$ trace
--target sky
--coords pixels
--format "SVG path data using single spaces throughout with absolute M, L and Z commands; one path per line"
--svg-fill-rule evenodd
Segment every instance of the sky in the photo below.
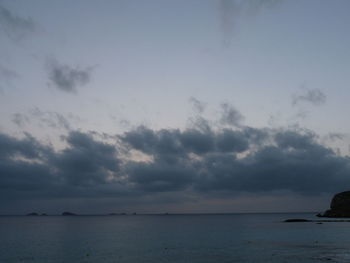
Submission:
M 328 208 L 332 194 L 350 189 L 350 124 L 348 120 L 350 89 L 350 37 L 348 33 L 350 1 L 346 0 L 105 0 L 48 1 L 44 0 L 0 0 L 0 214 L 22 214 L 34 211 L 56 214 L 66 210 L 81 213 L 135 212 L 140 213 L 196 213 L 322 211 Z

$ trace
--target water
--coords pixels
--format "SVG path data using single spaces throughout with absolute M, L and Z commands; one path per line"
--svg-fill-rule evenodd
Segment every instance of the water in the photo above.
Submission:
M 0 217 L 0 262 L 76 263 L 123 262 L 127 263 L 146 262 L 189 262 L 193 263 L 220 262 L 330 262 L 350 262 L 350 223 L 330 223 L 316 224 L 311 222 L 303 223 L 282 223 L 281 221 L 288 218 L 313 218 L 312 214 L 233 214 L 231 215 L 163 215 L 87 216 L 65 217 L 58 216 L 38 217 Z

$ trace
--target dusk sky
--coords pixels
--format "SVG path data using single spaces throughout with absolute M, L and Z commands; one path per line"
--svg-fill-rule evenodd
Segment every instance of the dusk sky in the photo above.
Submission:
M 21 214 L 34 211 L 56 214 L 66 210 L 81 213 L 135 212 L 142 213 L 192 213 L 321 211 L 327 209 L 331 196 L 339 191 L 350 190 L 350 124 L 349 120 L 350 76 L 350 0 L 102 0 L 0 0 L 0 214 Z

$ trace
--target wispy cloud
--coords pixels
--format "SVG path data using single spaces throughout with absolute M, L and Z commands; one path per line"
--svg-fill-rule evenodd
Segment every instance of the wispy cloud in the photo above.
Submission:
M 27 115 L 19 113 L 16 113 L 12 115 L 12 122 L 16 124 L 16 125 L 20 127 L 24 127 L 26 124 L 30 122 L 30 121 Z
M 30 18 L 24 18 L 16 14 L 6 7 L 0 2 L 0 36 L 4 35 L 6 38 L 13 42 L 17 42 L 34 33 L 37 31 L 37 24 Z M 15 70 L 14 70 L 3 64 L 0 64 L 0 91 L 5 87 L 12 86 L 12 81 L 20 76 Z
M 336 141 L 340 140 L 340 141 L 344 140 L 347 136 L 347 134 L 337 132 L 333 132 L 328 134 L 328 138 L 332 141 Z
M 18 73 L 13 70 L 10 69 L 0 64 L 0 92 L 3 87 L 11 85 L 11 84 L 13 80 L 18 78 L 19 77 Z
M 264 9 L 273 7 L 278 4 L 284 0 L 220 0 L 220 15 L 222 35 L 222 41 L 224 46 L 230 46 L 231 42 L 232 42 L 232 38 L 239 23 L 243 15 L 252 16 L 250 15 L 256 16 L 260 14 Z
M 196 114 L 202 114 L 205 110 L 207 105 L 206 104 L 206 103 L 201 101 L 194 97 L 190 97 L 189 101 L 191 104 Z
M 222 103 L 221 106 L 222 111 L 220 120 L 221 124 L 233 126 L 239 126 L 244 119 L 244 116 L 233 106 L 228 103 Z
M 49 76 L 50 83 L 56 88 L 60 90 L 65 92 L 76 93 L 78 88 L 85 85 L 90 82 L 93 67 L 78 67 L 80 66 L 73 67 L 66 64 L 62 64 L 55 59 L 48 59 L 47 65 Z
M 14 13 L 0 3 L 0 31 L 1 31 L 9 38 L 14 41 L 18 41 L 22 39 L 32 33 L 36 31 L 37 27 L 33 20 L 30 18 L 24 18 Z
M 319 89 L 304 89 L 304 91 L 300 94 L 293 95 L 292 100 L 292 105 L 295 106 L 298 104 L 303 103 L 310 103 L 313 105 L 317 106 L 325 104 L 327 99 L 326 95 Z
M 53 111 L 46 111 L 42 110 L 37 107 L 31 109 L 26 113 L 16 113 L 12 115 L 12 122 L 16 124 L 17 126 L 21 127 L 25 127 L 25 126 L 33 123 L 42 127 L 43 126 L 51 128 L 56 129 L 72 130 L 72 123 L 76 123 L 82 121 L 79 117 L 72 114 L 64 115 L 60 113 Z

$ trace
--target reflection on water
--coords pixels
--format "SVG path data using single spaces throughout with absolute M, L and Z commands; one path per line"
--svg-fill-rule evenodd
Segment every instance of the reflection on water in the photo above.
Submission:
M 145 262 L 293 262 L 350 262 L 350 223 L 332 223 L 316 224 L 311 222 L 303 223 L 281 223 L 285 218 L 313 218 L 312 214 L 235 214 L 231 215 L 153 215 L 119 216 L 35 217 L 0 217 L 0 262 L 124 262 L 128 263 Z

